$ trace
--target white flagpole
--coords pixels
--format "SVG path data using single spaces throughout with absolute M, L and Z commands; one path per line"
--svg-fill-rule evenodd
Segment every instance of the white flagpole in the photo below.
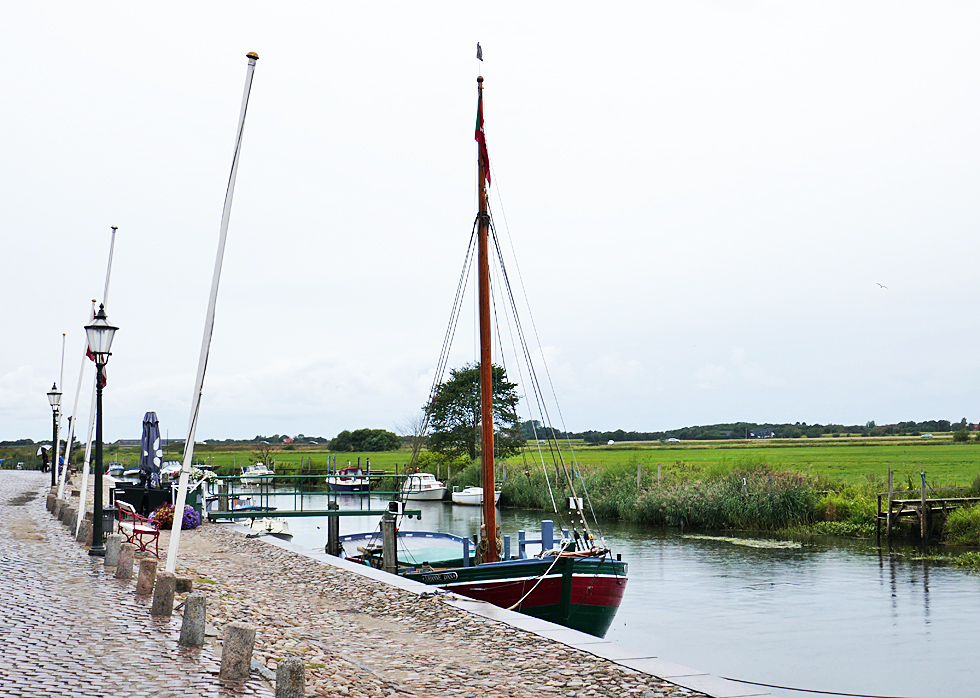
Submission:
M 219 238 L 199 361 L 194 390 L 192 396 L 189 426 L 178 489 L 177 500 L 174 504 L 173 525 L 167 557 L 166 572 L 175 573 L 183 515 L 188 487 L 188 481 L 193 455 L 196 432 L 204 379 L 213 329 L 216 301 L 231 211 L 248 102 L 255 68 L 258 55 L 251 51 L 247 54 L 248 62 L 245 84 L 235 142 L 233 160 L 228 182 L 220 226 Z
M 63 498 L 67 470 L 69 465 L 71 450 L 71 444 L 73 443 L 75 427 L 78 420 L 78 404 L 82 389 L 82 385 L 85 367 L 88 361 L 87 354 L 87 338 L 85 341 L 81 358 L 81 364 L 74 399 L 73 408 L 69 420 L 69 426 L 67 456 L 65 466 L 59 473 L 59 488 L 58 497 Z M 83 485 L 79 510 L 84 512 L 84 486 L 87 482 L 87 469 L 83 477 Z M 93 299 L 90 313 L 85 323 L 90 323 L 95 314 L 97 300 Z M 76 525 L 76 536 L 78 527 Z
M 82 484 L 80 494 L 79 512 L 85 512 L 85 502 L 90 471 L 91 453 L 92 442 L 96 416 L 96 388 L 95 381 L 93 381 L 91 395 L 87 437 L 83 468 Z M 109 252 L 102 304 L 105 308 L 108 304 L 108 297 L 115 237 L 118 227 L 111 226 L 110 248 Z M 62 479 L 58 498 L 62 498 L 67 474 L 68 460 L 67 458 L 62 473 Z M 82 374 L 84 371 L 84 365 L 87 358 L 88 350 L 87 337 L 83 354 L 83 363 Z M 76 538 L 81 525 L 83 516 L 79 516 L 76 531 Z M 92 313 L 90 319 L 95 317 L 95 302 L 93 298 Z M 97 371 L 94 380 L 100 380 Z M 81 384 L 82 376 L 80 372 L 79 384 Z

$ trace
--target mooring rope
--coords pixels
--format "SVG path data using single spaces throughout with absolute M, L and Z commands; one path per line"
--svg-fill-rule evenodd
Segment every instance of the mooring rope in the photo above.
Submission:
M 842 696 L 853 698 L 914 698 L 905 696 L 891 696 L 879 694 L 862 694 L 800 688 L 760 682 L 755 682 L 742 679 L 727 677 L 719 677 L 727 680 L 740 683 L 756 686 L 809 693 L 825 695 Z

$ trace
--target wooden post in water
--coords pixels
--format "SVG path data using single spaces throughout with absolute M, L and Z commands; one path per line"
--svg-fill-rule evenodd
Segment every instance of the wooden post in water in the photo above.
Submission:
M 327 523 L 327 554 L 335 556 L 340 556 L 339 529 L 339 516 L 329 516 Z M 338 510 L 340 505 L 336 502 L 329 502 L 327 508 L 330 510 Z
M 926 490 L 926 480 L 924 471 L 920 471 L 921 479 L 920 510 L 920 535 L 923 542 L 926 540 L 927 532 Z
M 381 524 L 382 530 L 382 564 L 384 571 L 397 575 L 397 535 L 395 525 L 396 523 L 394 514 L 387 512 L 383 515 Z
M 886 526 L 886 539 L 890 544 L 892 532 L 892 513 L 893 491 L 893 471 L 889 466 L 888 473 L 888 488 L 887 503 Z

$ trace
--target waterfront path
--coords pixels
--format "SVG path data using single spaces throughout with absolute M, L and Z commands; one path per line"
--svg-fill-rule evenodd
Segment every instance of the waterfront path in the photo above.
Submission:
M 121 697 L 273 696 L 275 664 L 286 656 L 300 656 L 306 664 L 306 695 L 347 696 L 352 698 L 552 696 L 670 698 L 762 695 L 754 690 L 657 659 L 636 657 L 617 645 L 449 594 L 422 594 L 403 580 L 337 559 L 299 554 L 289 544 L 246 538 L 237 527 L 210 523 L 182 534 L 177 575 L 194 578 L 194 588 L 207 596 L 208 637 L 204 648 L 177 648 L 181 616 L 163 620 L 149 616 L 149 599 L 135 597 L 135 581 L 117 581 L 98 558 L 92 558 L 45 509 L 48 474 L 18 471 L 0 472 L 0 696 L 116 696 Z M 252 677 L 247 682 L 222 683 L 218 678 L 223 627 L 234 620 L 257 628 Z M 659 679 L 651 670 L 658 668 L 673 680 Z

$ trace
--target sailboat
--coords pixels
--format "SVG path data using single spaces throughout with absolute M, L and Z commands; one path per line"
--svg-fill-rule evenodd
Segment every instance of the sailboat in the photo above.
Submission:
M 542 521 L 541 554 L 529 558 L 521 539 L 516 555 L 511 555 L 496 523 L 496 505 L 492 392 L 492 357 L 490 304 L 489 237 L 491 222 L 487 194 L 490 173 L 483 123 L 483 79 L 480 75 L 478 82 L 478 107 L 475 139 L 478 143 L 479 211 L 476 222 L 478 249 L 477 258 L 480 352 L 482 513 L 481 539 L 471 556 L 469 539 L 442 533 L 398 531 L 398 547 L 413 538 L 436 542 L 462 543 L 462 554 L 447 555 L 448 550 L 430 547 L 423 552 L 414 550 L 398 557 L 412 557 L 412 561 L 397 560 L 397 574 L 414 580 L 601 637 L 605 634 L 619 607 L 627 583 L 627 564 L 592 536 L 583 516 L 579 517 L 586 535 L 564 536 L 555 542 L 552 521 Z M 349 558 L 380 568 L 382 550 L 376 533 L 340 537 L 341 542 L 356 543 L 360 554 Z M 574 497 L 568 501 L 581 514 L 580 498 Z

